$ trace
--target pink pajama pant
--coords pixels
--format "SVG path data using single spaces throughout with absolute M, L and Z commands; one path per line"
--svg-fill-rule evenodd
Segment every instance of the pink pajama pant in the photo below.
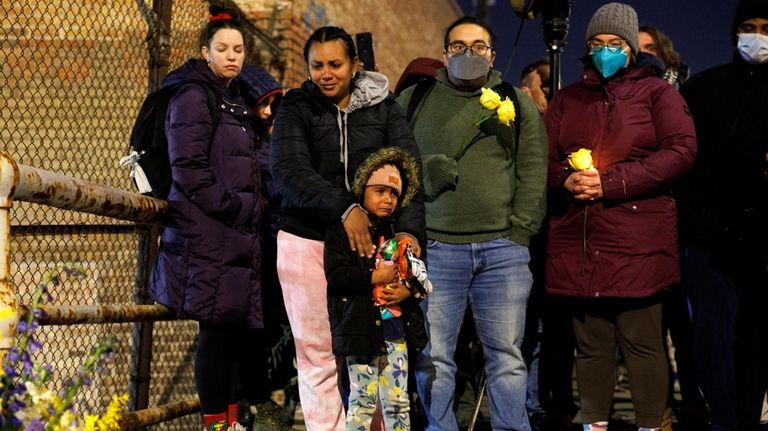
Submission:
M 345 427 L 345 415 L 339 388 L 339 364 L 332 352 L 331 336 L 327 304 L 327 283 L 325 277 L 323 263 L 324 242 L 306 239 L 281 231 L 277 235 L 277 269 L 285 304 L 295 343 L 297 359 L 299 393 L 301 406 L 306 426 L 308 431 L 343 431 Z

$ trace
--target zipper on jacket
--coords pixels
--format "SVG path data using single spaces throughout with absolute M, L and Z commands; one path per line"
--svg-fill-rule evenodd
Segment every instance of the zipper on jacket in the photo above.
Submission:
M 607 134 L 610 131 L 612 118 L 613 118 L 613 112 L 615 105 L 616 98 L 610 90 L 609 88 L 605 88 L 606 95 L 608 100 L 606 104 L 608 110 L 607 114 L 606 131 Z
M 351 187 L 348 176 L 348 145 L 347 122 L 347 113 L 341 110 L 336 107 L 338 115 L 337 116 L 337 120 L 340 136 L 340 163 L 342 163 L 344 172 L 344 180 L 347 191 L 351 191 Z

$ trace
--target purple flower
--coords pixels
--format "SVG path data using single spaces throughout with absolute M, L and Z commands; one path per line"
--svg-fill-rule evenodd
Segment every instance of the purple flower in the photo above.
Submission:
M 44 430 L 44 426 L 42 422 L 38 419 L 33 419 L 26 427 L 26 431 L 42 431 Z
M 27 404 L 17 399 L 15 399 L 10 401 L 9 407 L 11 412 L 17 412 L 25 408 Z

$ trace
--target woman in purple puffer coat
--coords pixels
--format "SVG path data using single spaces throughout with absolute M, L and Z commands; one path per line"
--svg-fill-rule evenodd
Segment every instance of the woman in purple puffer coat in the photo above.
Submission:
M 255 136 L 251 126 L 251 109 L 245 105 L 236 85 L 230 85 L 242 68 L 245 55 L 245 46 L 241 24 L 229 12 L 211 6 L 211 16 L 200 37 L 202 59 L 191 59 L 167 77 L 162 86 L 183 83 L 170 101 L 165 125 L 173 180 L 168 199 L 170 217 L 162 235 L 157 261 L 151 274 L 150 293 L 156 301 L 171 308 L 181 317 L 199 321 L 200 332 L 195 367 L 196 386 L 200 397 L 205 429 L 242 429 L 237 420 L 238 385 L 258 388 L 253 376 L 243 376 L 248 370 L 244 346 L 252 342 L 255 328 L 263 327 L 260 285 L 260 256 L 259 225 L 261 213 L 260 172 Z M 216 95 L 219 112 L 216 122 L 209 108 L 205 86 L 211 88 Z

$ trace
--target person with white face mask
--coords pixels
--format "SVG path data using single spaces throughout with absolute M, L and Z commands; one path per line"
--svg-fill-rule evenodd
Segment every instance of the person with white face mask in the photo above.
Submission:
M 695 377 L 708 406 L 712 431 L 758 429 L 763 398 L 768 386 L 768 347 L 766 333 L 768 326 L 765 310 L 768 299 L 768 230 L 765 225 L 768 218 L 768 99 L 768 0 L 743 0 L 738 3 L 731 33 L 735 48 L 732 61 L 694 75 L 681 89 L 694 117 L 699 144 L 698 158 L 694 169 L 677 190 L 686 292 L 689 300 L 693 324 L 692 352 Z

